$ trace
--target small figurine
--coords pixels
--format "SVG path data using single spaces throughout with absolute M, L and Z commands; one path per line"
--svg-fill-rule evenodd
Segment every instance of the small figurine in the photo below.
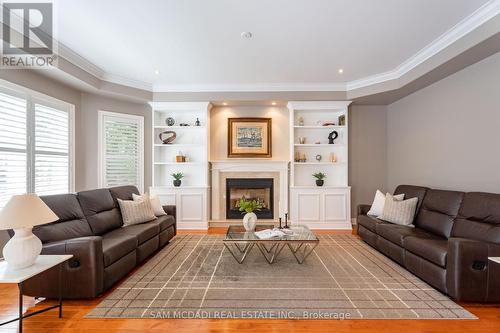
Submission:
M 333 131 L 329 134 L 328 138 L 329 140 L 329 144 L 334 144 L 334 141 L 338 136 L 339 135 L 337 131 Z
M 302 116 L 301 115 L 298 119 L 298 125 L 300 126 L 304 126 L 304 120 Z
M 200 126 L 201 124 L 199 120 L 199 118 L 197 118 L 195 124 L 195 126 Z

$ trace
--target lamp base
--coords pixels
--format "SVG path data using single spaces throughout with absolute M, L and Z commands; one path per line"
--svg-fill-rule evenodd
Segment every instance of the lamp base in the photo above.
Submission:
M 7 243 L 3 249 L 3 256 L 8 265 L 9 268 L 16 269 L 22 269 L 30 266 L 34 263 L 41 252 L 42 248 L 42 244 L 39 238 L 32 233 L 32 228 L 24 228 L 20 229 L 14 229 L 15 234 Z

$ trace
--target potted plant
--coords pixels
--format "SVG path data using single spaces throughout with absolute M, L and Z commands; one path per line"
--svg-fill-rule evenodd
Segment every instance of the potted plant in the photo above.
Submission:
M 250 231 L 254 231 L 257 221 L 257 217 L 254 211 L 258 211 L 262 209 L 264 205 L 260 201 L 256 200 L 248 200 L 244 197 L 243 197 L 237 201 L 236 206 L 244 215 L 243 219 L 243 223 L 245 230 Z
M 178 173 L 173 173 L 170 175 L 174 178 L 173 182 L 173 184 L 175 187 L 179 187 L 181 184 L 181 180 L 184 176 L 184 174 L 180 172 L 176 172 Z
M 326 174 L 322 172 L 318 172 L 313 174 L 313 177 L 316 178 L 316 185 L 319 186 L 323 186 L 324 184 L 324 178 L 326 178 Z

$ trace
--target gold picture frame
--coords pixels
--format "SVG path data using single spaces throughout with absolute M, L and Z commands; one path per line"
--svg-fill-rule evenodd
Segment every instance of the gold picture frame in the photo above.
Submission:
M 272 157 L 272 118 L 228 118 L 228 157 L 233 158 L 240 158 L 244 157 L 257 158 L 268 158 Z

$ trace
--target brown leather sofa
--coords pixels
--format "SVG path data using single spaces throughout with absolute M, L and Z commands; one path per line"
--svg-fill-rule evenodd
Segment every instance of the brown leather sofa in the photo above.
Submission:
M 71 194 L 44 196 L 40 197 L 58 216 L 59 220 L 53 223 L 35 227 L 33 231 L 43 242 L 42 254 L 71 254 L 75 256 L 63 266 L 63 298 L 92 298 L 100 295 L 156 251 L 164 246 L 176 235 L 175 206 L 164 206 L 167 215 L 146 223 L 124 227 L 117 199 L 132 200 L 132 193 L 140 194 L 135 186 L 125 186 L 106 189 L 99 189 Z M 27 281 L 24 285 L 24 293 L 29 296 L 53 298 L 58 297 L 58 270 L 56 267 Z
M 417 186 L 401 185 L 395 190 L 395 194 L 405 193 L 405 198 L 417 197 L 419 199 L 413 227 L 395 225 L 366 215 L 371 205 L 359 205 L 358 210 L 358 235 L 367 243 L 395 261 L 437 289 L 457 300 L 481 302 L 500 302 L 500 264 L 489 262 L 487 257 L 500 257 L 500 194 L 473 192 L 468 193 L 452 191 L 438 190 Z

